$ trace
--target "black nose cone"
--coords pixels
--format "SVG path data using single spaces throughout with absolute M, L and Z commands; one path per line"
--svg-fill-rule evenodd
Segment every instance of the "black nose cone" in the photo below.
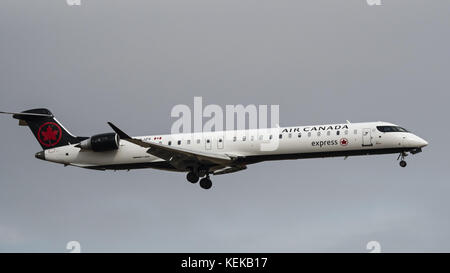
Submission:
M 35 154 L 36 159 L 37 158 L 43 160 L 45 160 L 45 155 L 44 151 L 42 151 Z

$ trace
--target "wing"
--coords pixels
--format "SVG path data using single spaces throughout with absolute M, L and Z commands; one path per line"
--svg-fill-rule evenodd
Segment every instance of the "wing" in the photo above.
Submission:
M 130 138 L 132 139 L 126 139 L 126 140 L 142 147 L 149 148 L 146 152 L 153 155 L 168 161 L 182 160 L 189 161 L 196 161 L 202 164 L 208 164 L 227 165 L 232 163 L 233 159 L 226 155 L 207 153 L 200 152 L 198 151 L 194 151 L 182 148 L 174 147 L 167 145 L 145 142 L 139 139 Z
M 223 168 L 215 170 L 214 173 L 214 175 L 218 175 L 232 173 L 247 169 L 247 166 L 245 165 L 237 165 L 235 166 L 227 166 Z
M 228 173 L 247 168 L 245 166 L 235 165 L 237 157 L 229 155 L 210 153 L 195 151 L 183 148 L 160 144 L 147 142 L 140 139 L 133 138 L 122 131 L 113 124 L 109 122 L 108 123 L 120 137 L 120 138 L 145 148 L 148 148 L 147 153 L 151 154 L 159 158 L 161 158 L 167 161 L 176 168 L 180 170 L 186 170 L 187 167 L 192 166 L 200 166 L 198 165 L 213 167 L 222 173 Z M 228 168 L 234 168 L 232 171 Z

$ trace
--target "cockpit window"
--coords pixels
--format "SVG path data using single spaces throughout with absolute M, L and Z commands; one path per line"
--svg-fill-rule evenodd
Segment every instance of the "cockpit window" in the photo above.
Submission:
M 385 133 L 390 132 L 408 132 L 407 130 L 401 127 L 397 126 L 377 126 L 377 129 L 380 131 Z

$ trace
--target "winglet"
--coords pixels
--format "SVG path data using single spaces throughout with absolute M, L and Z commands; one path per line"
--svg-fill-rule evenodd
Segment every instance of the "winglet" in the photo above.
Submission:
M 132 139 L 132 137 L 131 137 L 125 133 L 113 124 L 111 122 L 107 122 L 110 127 L 118 134 L 121 139 Z

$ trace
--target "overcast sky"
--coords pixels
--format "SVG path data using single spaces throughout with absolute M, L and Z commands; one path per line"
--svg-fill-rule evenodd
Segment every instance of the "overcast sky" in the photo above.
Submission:
M 270 0 L 81 0 L 81 6 L 70 7 L 62 0 L 3 0 L 0 11 L 0 110 L 19 111 L 37 107 L 48 107 L 73 134 L 88 136 L 111 131 L 105 122 L 112 121 L 132 135 L 169 133 L 173 120 L 169 114 L 175 104 L 193 105 L 193 96 L 202 96 L 204 104 L 280 104 L 280 126 L 385 120 L 403 126 L 429 142 L 423 153 L 407 157 L 408 167 L 399 168 L 396 155 L 268 162 L 249 166 L 247 171 L 213 177 L 214 186 L 209 192 L 187 182 L 184 174 L 147 169 L 127 172 L 95 171 L 63 166 L 34 159 L 34 153 L 42 150 L 28 128 L 20 127 L 9 116 L 1 116 L 0 171 L 0 252 L 64 252 L 67 241 L 78 240 L 84 252 L 115 251 L 128 252 L 366 252 L 366 242 L 377 240 L 385 252 L 412 251 L 450 251 L 449 126 L 450 1 L 382 0 L 383 6 L 368 6 L 365 0 L 310 0 L 304 1 Z

